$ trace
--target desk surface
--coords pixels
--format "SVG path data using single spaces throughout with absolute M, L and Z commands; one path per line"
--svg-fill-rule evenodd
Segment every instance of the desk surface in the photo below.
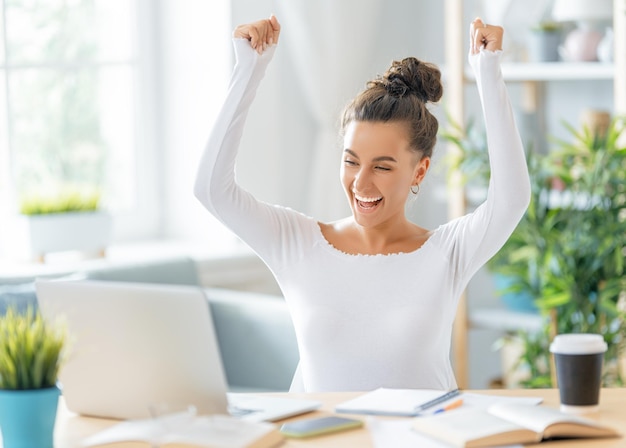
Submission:
M 61 401 L 55 434 L 55 448 L 76 448 L 80 446 L 79 441 L 118 422 L 109 420 L 83 417 L 78 416 L 67 411 Z M 303 440 L 287 439 L 281 447 L 317 447 L 322 448 L 373 447 L 368 429 L 364 428 Z M 622 431 L 626 430 L 626 388 L 602 389 L 600 401 L 600 410 L 597 414 L 586 416 Z M 289 420 L 332 414 L 336 404 L 359 395 L 358 393 L 321 393 L 317 394 L 277 394 L 281 396 L 321 400 L 324 405 L 319 411 L 295 417 Z M 542 447 L 568 447 L 609 448 L 626 447 L 626 438 L 612 438 L 608 439 L 555 441 L 541 444 Z M 544 398 L 544 405 L 558 408 L 559 400 L 558 391 L 553 389 L 541 389 L 507 390 L 496 390 L 472 391 L 482 393 L 501 395 L 530 396 L 540 396 Z M 123 447 L 145 447 L 145 445 L 128 443 Z

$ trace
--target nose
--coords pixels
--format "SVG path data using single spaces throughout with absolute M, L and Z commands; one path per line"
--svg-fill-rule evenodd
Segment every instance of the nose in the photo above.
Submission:
M 353 183 L 353 187 L 354 191 L 360 192 L 362 193 L 366 192 L 371 183 L 371 178 L 368 172 L 362 168 L 355 175 Z

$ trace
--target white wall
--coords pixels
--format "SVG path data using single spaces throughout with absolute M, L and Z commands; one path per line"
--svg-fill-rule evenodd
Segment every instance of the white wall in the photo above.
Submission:
M 194 0 L 155 0 L 155 6 L 159 11 L 158 37 L 161 41 L 160 70 L 162 90 L 156 93 L 161 96 L 161 143 L 164 148 L 162 181 L 166 186 L 163 191 L 162 237 L 178 239 L 193 240 L 213 251 L 219 252 L 228 250 L 237 244 L 237 240 L 208 214 L 193 195 L 193 185 L 198 162 L 213 122 L 218 112 L 225 94 L 232 65 L 230 11 L 229 0 L 213 0 L 209 2 Z

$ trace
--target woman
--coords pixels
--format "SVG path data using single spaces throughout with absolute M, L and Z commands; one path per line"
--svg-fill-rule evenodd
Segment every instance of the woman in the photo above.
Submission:
M 235 161 L 247 111 L 279 41 L 280 26 L 275 16 L 236 28 L 233 34 L 237 60 L 232 76 L 228 96 L 212 131 L 197 174 L 195 194 L 207 209 L 248 244 L 268 265 L 281 288 L 293 318 L 301 360 L 291 389 L 310 392 L 371 390 L 379 387 L 449 389 L 457 387 L 449 357 L 452 327 L 459 296 L 477 270 L 495 254 L 511 234 L 527 208 L 531 192 L 523 149 L 499 67 L 503 29 L 478 20 L 472 21 L 470 61 L 474 68 L 485 117 L 492 176 L 486 201 L 472 213 L 430 231 L 411 223 L 404 214 L 407 197 L 417 191 L 429 168 L 437 131 L 437 122 L 427 109 L 427 103 L 438 101 L 442 93 L 439 70 L 412 57 L 393 64 L 385 75 L 372 81 L 348 106 L 342 120 L 344 136 L 340 175 L 353 215 L 327 224 L 284 207 L 262 203 L 237 185 L 234 173 Z

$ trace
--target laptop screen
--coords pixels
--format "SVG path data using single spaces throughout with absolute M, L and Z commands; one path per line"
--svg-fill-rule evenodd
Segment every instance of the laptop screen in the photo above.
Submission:
M 202 289 L 198 287 L 156 284 L 84 280 L 80 281 L 36 281 L 38 303 L 45 320 L 60 318 L 66 320 L 69 336 L 68 353 L 59 375 L 62 391 L 68 409 L 79 414 L 121 419 L 150 417 L 152 408 L 164 406 L 175 410 L 193 405 L 200 414 L 227 413 L 226 382 L 210 309 Z

